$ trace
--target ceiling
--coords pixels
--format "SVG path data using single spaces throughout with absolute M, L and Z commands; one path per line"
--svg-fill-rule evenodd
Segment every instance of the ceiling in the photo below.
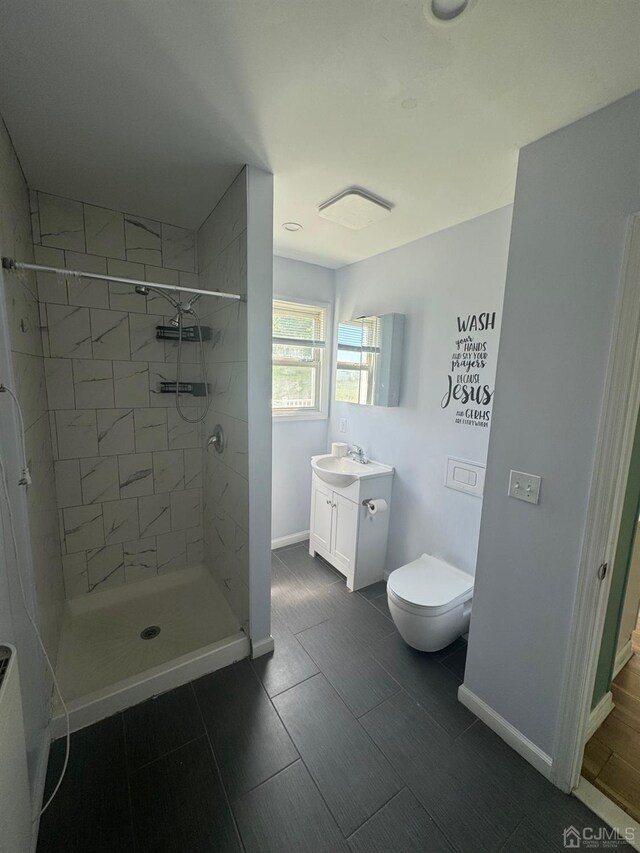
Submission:
M 3 0 L 0 27 L 0 107 L 31 187 L 189 227 L 198 227 L 244 162 L 258 165 L 275 173 L 275 253 L 336 267 L 351 263 L 509 203 L 513 199 L 517 148 L 640 87 L 640 2 L 636 0 L 477 0 L 458 21 L 445 26 L 426 19 L 421 0 L 57 0 Z M 394 205 L 390 216 L 358 232 L 318 217 L 317 205 L 351 185 L 363 186 Z M 302 232 L 288 233 L 281 223 L 293 220 L 303 225 Z

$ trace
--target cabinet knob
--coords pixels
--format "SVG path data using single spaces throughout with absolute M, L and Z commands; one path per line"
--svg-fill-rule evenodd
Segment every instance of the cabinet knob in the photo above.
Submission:
M 327 499 L 326 502 L 327 505 L 332 505 L 331 500 L 329 499 Z

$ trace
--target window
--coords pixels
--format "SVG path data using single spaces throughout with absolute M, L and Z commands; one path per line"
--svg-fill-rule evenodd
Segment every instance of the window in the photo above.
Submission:
M 275 417 L 321 417 L 326 415 L 326 342 L 327 308 L 323 306 L 275 300 L 273 304 L 273 369 L 272 410 Z
M 338 324 L 338 346 L 336 380 L 336 400 L 340 401 L 372 405 L 374 400 L 375 376 L 377 357 L 380 353 L 380 323 L 378 317 L 373 316 Z

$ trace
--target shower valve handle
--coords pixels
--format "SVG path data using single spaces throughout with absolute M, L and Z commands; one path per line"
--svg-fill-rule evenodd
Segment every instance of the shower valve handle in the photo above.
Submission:
M 217 453 L 222 453 L 225 445 L 224 434 L 221 424 L 217 424 L 214 428 L 212 435 L 207 439 L 207 449 L 213 446 Z

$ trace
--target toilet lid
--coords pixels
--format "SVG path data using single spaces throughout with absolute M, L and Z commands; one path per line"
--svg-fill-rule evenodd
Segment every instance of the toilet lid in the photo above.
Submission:
M 420 558 L 393 571 L 388 578 L 388 588 L 397 596 L 409 604 L 432 608 L 455 604 L 459 601 L 468 598 L 474 583 L 473 577 L 447 563 L 424 553 Z

